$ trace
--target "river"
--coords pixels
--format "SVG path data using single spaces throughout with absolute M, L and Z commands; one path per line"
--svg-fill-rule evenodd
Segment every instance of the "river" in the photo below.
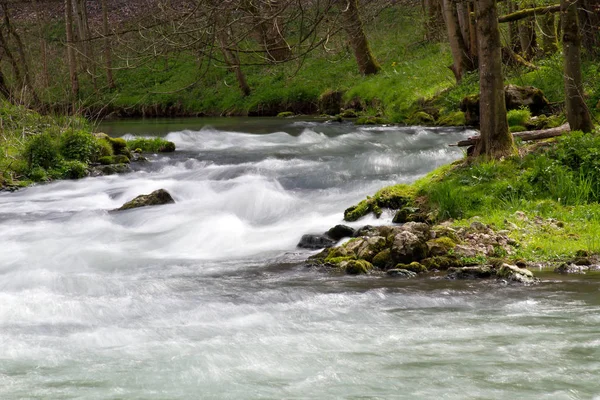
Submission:
M 135 164 L 133 173 L 39 185 L 11 193 L 0 193 L 0 399 L 445 399 L 581 399 L 600 398 L 600 280 L 592 275 L 559 280 L 550 274 L 536 287 L 503 287 L 492 283 L 438 280 L 400 280 L 379 276 L 332 276 L 302 267 L 301 261 L 312 253 L 294 247 L 304 232 L 320 233 L 341 222 L 344 209 L 387 184 L 412 181 L 438 166 L 462 157 L 462 151 L 447 145 L 474 133 L 467 130 L 384 127 L 371 127 L 276 119 L 194 120 L 110 123 L 100 127 L 111 135 L 163 135 L 177 144 L 176 153 L 150 156 L 150 165 Z M 177 204 L 113 213 L 109 212 L 136 196 L 162 187 L 172 194 Z M 368 216 L 354 225 L 389 223 L 392 215 L 385 213 L 380 221 Z

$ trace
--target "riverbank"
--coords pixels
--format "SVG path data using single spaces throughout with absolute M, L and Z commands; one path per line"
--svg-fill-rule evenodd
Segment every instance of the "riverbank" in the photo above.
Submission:
M 394 223 L 428 223 L 435 235 L 425 237 L 410 245 L 418 250 L 413 257 L 404 259 L 390 258 L 389 250 L 382 269 L 407 269 L 414 272 L 425 272 L 440 269 L 438 263 L 443 262 L 443 270 L 475 265 L 499 268 L 505 264 L 536 269 L 544 268 L 564 272 L 582 272 L 594 270 L 600 250 L 600 208 L 597 203 L 600 198 L 600 166 L 597 156 L 600 152 L 600 138 L 594 135 L 574 132 L 565 136 L 519 147 L 519 155 L 499 161 L 464 159 L 437 169 L 411 185 L 402 184 L 385 188 L 345 211 L 346 221 L 355 221 L 369 214 L 380 215 L 386 209 L 394 210 Z M 386 247 L 367 250 L 355 243 L 323 252 L 320 259 L 337 267 L 350 260 L 367 261 L 369 270 L 385 257 L 376 255 Z M 387 234 L 371 234 L 367 236 L 389 238 L 392 253 L 406 244 L 398 244 Z M 357 246 L 356 251 L 346 251 L 348 247 Z M 398 231 L 399 226 L 387 228 Z
M 173 143 L 160 138 L 149 139 L 145 138 L 134 138 L 128 141 L 120 138 L 114 138 L 102 133 L 94 133 L 93 127 L 86 119 L 79 117 L 42 115 L 23 106 L 16 106 L 4 100 L 0 100 L 0 190 L 13 191 L 32 184 L 64 179 L 78 179 L 88 176 L 96 176 L 128 172 L 130 162 L 142 162 L 146 160 L 142 153 L 172 152 L 176 149 Z

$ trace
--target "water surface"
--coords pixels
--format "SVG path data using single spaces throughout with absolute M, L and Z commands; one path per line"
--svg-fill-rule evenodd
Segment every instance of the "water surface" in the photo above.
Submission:
M 436 280 L 397 280 L 385 277 L 353 277 L 325 275 L 305 268 L 301 261 L 312 253 L 294 248 L 302 233 L 323 231 L 342 221 L 344 209 L 387 184 L 412 181 L 436 167 L 462 157 L 461 151 L 446 145 L 474 133 L 461 130 L 386 127 L 358 128 L 350 124 L 325 124 L 313 121 L 242 119 L 113 124 L 101 128 L 113 135 L 164 135 L 178 145 L 175 154 L 151 156 L 151 165 L 136 165 L 131 174 L 58 182 L 0 195 L 0 399 L 124 399 L 437 398 L 506 398 L 590 399 L 600 393 L 600 287 L 598 278 L 583 276 L 557 282 L 549 275 L 543 284 L 533 288 L 503 287 L 489 283 Z M 161 188 L 168 189 L 177 204 L 115 213 L 108 212 L 131 198 Z M 389 223 L 391 214 L 377 220 L 369 217 L 354 224 Z

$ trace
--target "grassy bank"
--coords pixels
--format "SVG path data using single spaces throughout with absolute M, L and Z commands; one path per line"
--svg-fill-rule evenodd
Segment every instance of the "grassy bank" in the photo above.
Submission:
M 600 253 L 600 147 L 600 137 L 576 132 L 557 139 L 519 147 L 520 155 L 500 161 L 462 160 L 438 169 L 411 185 L 400 185 L 384 188 L 372 197 L 347 210 L 346 217 L 351 220 L 369 212 L 379 212 L 380 207 L 405 208 L 404 220 L 417 219 L 438 223 L 450 220 L 453 227 L 467 226 L 475 220 L 490 225 L 497 230 L 507 230 L 511 238 L 521 244 L 510 258 L 534 261 L 555 261 L 571 258 L 581 254 Z
M 82 117 L 45 116 L 21 106 L 16 106 L 4 101 L 0 101 L 0 188 L 12 190 L 38 182 L 45 182 L 62 179 L 78 179 L 93 174 L 107 174 L 125 171 L 133 156 L 132 152 L 168 152 L 176 150 L 174 144 L 163 139 L 146 139 L 140 138 L 127 142 L 122 139 L 111 138 L 104 134 L 94 134 L 91 124 Z

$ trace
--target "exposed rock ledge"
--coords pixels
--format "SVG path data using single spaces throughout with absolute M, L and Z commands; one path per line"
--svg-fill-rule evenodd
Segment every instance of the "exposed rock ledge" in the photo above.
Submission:
M 504 283 L 533 284 L 539 281 L 528 269 L 524 268 L 526 264 L 512 265 L 504 257 L 514 253 L 514 248 L 518 244 L 508 237 L 508 231 L 495 231 L 488 226 L 476 221 L 467 227 L 453 228 L 448 223 L 430 227 L 427 223 L 409 222 L 401 225 L 383 226 L 366 226 L 355 232 L 353 238 L 339 246 L 328 248 L 306 260 L 308 266 L 328 271 L 344 273 L 353 275 L 378 273 L 401 278 L 412 278 L 420 275 L 445 276 L 449 279 L 495 279 Z

